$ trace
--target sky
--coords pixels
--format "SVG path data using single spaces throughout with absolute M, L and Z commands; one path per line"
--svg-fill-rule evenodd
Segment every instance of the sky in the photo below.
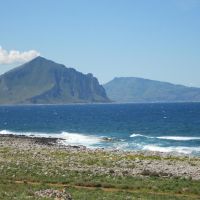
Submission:
M 99 80 L 101 84 L 105 83 L 116 77 L 139 77 L 187 85 L 200 88 L 200 0 L 109 0 L 19 0 L 15 1 L 11 0 L 0 0 L 0 74 L 33 58 L 38 55 L 40 55 L 56 62 L 64 64 L 68 67 L 72 67 L 84 73 L 93 73 Z

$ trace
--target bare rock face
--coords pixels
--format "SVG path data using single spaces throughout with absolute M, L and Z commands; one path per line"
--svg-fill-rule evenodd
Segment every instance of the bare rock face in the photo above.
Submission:
M 79 72 L 72 68 L 67 68 L 63 65 L 59 64 L 41 57 L 37 57 L 31 61 L 12 70 L 0 76 L 0 104 L 55 104 L 78 103 L 110 102 L 103 87 L 99 83 L 97 79 L 91 74 L 83 74 Z

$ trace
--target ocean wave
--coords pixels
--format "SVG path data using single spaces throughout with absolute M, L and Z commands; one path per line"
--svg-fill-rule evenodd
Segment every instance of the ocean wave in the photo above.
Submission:
M 57 134 L 57 136 L 62 138 L 63 140 L 64 138 L 64 142 L 68 144 L 79 145 L 91 146 L 97 144 L 101 142 L 103 140 L 99 137 L 98 137 L 91 135 L 86 135 L 77 133 L 73 133 L 63 132 L 61 134 Z
M 1 130 L 0 133 L 1 134 L 5 135 L 10 134 L 14 134 L 16 133 L 11 131 L 5 130 Z
M 163 136 L 159 137 L 156 138 L 160 139 L 169 140 L 184 141 L 196 140 L 200 140 L 200 137 L 194 137 L 180 136 Z
M 200 147 L 177 146 L 167 146 L 167 147 L 156 145 L 149 144 L 143 141 L 138 143 L 136 143 L 130 140 L 130 141 L 126 140 L 113 138 L 102 136 L 91 135 L 79 133 L 73 133 L 64 131 L 59 133 L 54 133 L 32 132 L 18 132 L 7 130 L 2 130 L 1 129 L 0 134 L 9 135 L 7 134 L 18 135 L 24 135 L 30 137 L 40 137 L 53 138 L 57 138 L 61 139 L 61 143 L 65 145 L 83 145 L 90 148 L 102 147 L 109 148 L 115 148 L 123 150 L 145 150 L 149 151 L 168 152 L 166 153 L 173 152 L 182 153 L 187 154 L 200 153 Z M 153 138 L 157 138 L 161 140 L 189 140 L 200 139 L 197 137 L 191 137 L 171 136 L 167 136 L 155 137 L 147 136 L 139 134 L 133 134 L 129 137 L 140 137 Z
M 134 133 L 129 136 L 131 137 L 141 137 L 152 138 L 154 137 L 145 136 L 147 135 L 137 134 Z
M 200 152 L 200 147 L 189 147 L 179 146 L 173 147 L 175 146 L 164 147 L 153 145 L 145 145 L 142 149 L 142 150 L 153 151 L 163 152 L 167 153 L 174 152 L 186 154 L 190 154 L 198 152 Z
M 182 141 L 198 140 L 200 140 L 200 137 L 196 137 L 180 136 L 160 136 L 158 137 L 148 136 L 140 134 L 131 134 L 130 137 L 141 137 L 153 139 L 169 140 Z
M 2 130 L 1 132 L 0 130 L 0 134 L 5 134 L 20 135 L 24 135 L 30 137 L 41 137 L 52 138 L 56 138 L 63 139 L 62 143 L 64 144 L 75 145 L 81 145 L 88 146 L 88 147 L 96 144 L 102 141 L 102 138 L 100 137 L 95 136 L 91 135 L 86 135 L 78 133 L 60 132 L 62 133 L 54 133 L 48 134 L 50 133 L 31 132 L 15 132 L 6 130 Z

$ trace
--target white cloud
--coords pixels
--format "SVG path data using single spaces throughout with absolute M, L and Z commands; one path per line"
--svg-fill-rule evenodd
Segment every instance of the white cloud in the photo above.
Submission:
M 32 50 L 21 52 L 17 50 L 12 50 L 8 51 L 4 49 L 0 46 L 0 64 L 6 64 L 23 63 L 29 61 L 34 58 L 40 55 L 40 53 L 34 50 Z

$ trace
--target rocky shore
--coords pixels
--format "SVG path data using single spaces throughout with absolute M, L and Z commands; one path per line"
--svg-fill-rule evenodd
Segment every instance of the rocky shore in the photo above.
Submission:
M 28 137 L 24 136 L 8 135 L 0 135 L 0 154 L 2 155 L 4 150 L 4 156 L 0 157 L 0 172 L 12 162 L 14 158 L 18 157 L 15 164 L 20 166 L 22 164 L 26 166 L 27 171 L 34 167 L 33 165 L 39 162 L 44 164 L 40 172 L 47 176 L 53 176 L 54 172 L 61 176 L 65 176 L 65 171 L 88 172 L 95 175 L 125 176 L 147 177 L 149 176 L 175 178 L 178 177 L 186 179 L 196 180 L 200 180 L 200 158 L 196 157 L 191 157 L 183 155 L 178 155 L 180 156 L 165 153 L 151 152 L 128 152 L 115 150 L 95 149 L 89 149 L 83 146 L 67 146 L 62 144 L 62 140 L 57 138 Z M 57 170 L 51 173 L 53 169 Z

